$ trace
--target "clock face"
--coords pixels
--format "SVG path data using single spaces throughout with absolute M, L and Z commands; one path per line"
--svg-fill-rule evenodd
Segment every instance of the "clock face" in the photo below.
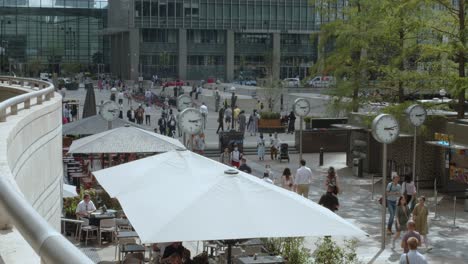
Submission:
M 192 98 L 190 96 L 186 95 L 180 95 L 177 100 L 177 108 L 179 111 L 183 111 L 185 109 L 189 107 L 191 107 L 192 103 Z
M 100 114 L 104 119 L 108 121 L 112 121 L 116 119 L 118 117 L 119 113 L 119 107 L 115 102 L 111 101 L 107 101 L 102 105 L 100 110 Z
M 375 139 L 381 143 L 388 144 L 393 142 L 397 139 L 399 135 L 400 129 L 399 125 L 397 121 L 393 116 L 386 114 L 381 114 L 375 118 L 372 124 L 372 133 Z
M 197 134 L 201 132 L 202 128 L 202 116 L 199 110 L 194 108 L 187 108 L 181 112 L 179 118 L 179 125 L 181 129 L 185 132 L 189 134 Z
M 296 99 L 293 106 L 295 114 L 302 117 L 306 116 L 310 111 L 310 105 L 309 101 L 303 98 L 300 98 Z
M 427 116 L 427 113 L 425 109 L 420 105 L 416 105 L 418 104 L 410 106 L 407 110 L 407 112 L 410 122 L 415 126 L 421 126 L 424 122 Z

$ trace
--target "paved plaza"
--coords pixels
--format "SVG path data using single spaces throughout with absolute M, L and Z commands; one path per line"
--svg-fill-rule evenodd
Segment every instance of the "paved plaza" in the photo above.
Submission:
M 339 194 L 340 208 L 338 214 L 368 233 L 369 237 L 360 239 L 358 243 L 357 254 L 364 263 L 398 263 L 402 252 L 398 245 L 395 249 L 391 249 L 391 241 L 387 237 L 386 250 L 380 251 L 380 206 L 377 202 L 383 187 L 378 179 L 374 185 L 375 195 L 372 194 L 372 179 L 365 175 L 363 179 L 353 176 L 351 168 L 346 167 L 345 161 L 346 157 L 345 153 L 326 153 L 324 166 L 319 166 L 319 159 L 318 154 L 303 154 L 307 164 L 314 172 L 314 176 L 309 195 L 309 199 L 316 202 L 325 191 L 325 174 L 329 166 L 334 166 L 339 177 L 341 193 Z M 438 221 L 433 220 L 435 206 L 432 190 L 421 190 L 419 194 L 424 194 L 428 199 L 427 205 L 430 211 L 429 218 L 429 237 L 432 250 L 428 251 L 422 247 L 420 252 L 424 254 L 430 263 L 446 263 L 455 264 L 468 263 L 468 254 L 465 250 L 468 246 L 468 213 L 463 210 L 463 200 L 459 200 L 456 205 L 456 219 L 455 226 L 459 227 L 454 229 L 453 216 L 453 199 L 440 193 L 439 195 L 438 216 Z M 279 178 L 284 168 L 288 167 L 294 172 L 298 168 L 299 160 L 299 154 L 292 154 L 290 163 L 276 161 L 272 161 L 267 157 L 265 161 L 260 161 L 254 156 L 247 156 L 248 163 L 253 169 L 253 175 L 259 176 L 263 175 L 265 164 L 270 164 L 274 173 L 275 184 L 279 184 Z M 81 249 L 96 262 L 103 260 L 114 261 L 114 245 L 102 248 L 93 246 Z M 207 148 L 217 148 L 218 140 L 215 133 L 217 125 L 217 114 L 210 109 L 206 133 Z M 66 98 L 79 99 L 82 106 L 85 95 L 84 89 L 74 91 L 66 91 Z M 109 92 L 95 90 L 96 102 L 109 99 Z M 192 255 L 201 251 L 201 242 L 197 249 L 197 242 L 189 242 L 184 244 L 192 251 Z M 246 133 L 245 144 L 249 146 L 255 146 L 256 138 Z M 290 144 L 294 143 L 293 135 L 280 134 L 281 140 Z M 155 109 L 151 117 L 153 129 L 160 114 L 160 109 Z M 316 238 L 306 238 L 306 247 L 313 250 Z M 325 97 L 320 95 L 308 95 L 323 101 Z M 124 117 L 128 106 L 125 99 L 124 110 Z

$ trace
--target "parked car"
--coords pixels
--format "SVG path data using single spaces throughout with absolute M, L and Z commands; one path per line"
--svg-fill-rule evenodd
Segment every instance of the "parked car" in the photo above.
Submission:
M 300 79 L 298 78 L 285 78 L 283 81 L 283 85 L 286 87 L 299 87 L 300 85 Z
M 315 88 L 327 88 L 336 84 L 336 82 L 333 76 L 317 76 L 308 81 L 308 85 Z

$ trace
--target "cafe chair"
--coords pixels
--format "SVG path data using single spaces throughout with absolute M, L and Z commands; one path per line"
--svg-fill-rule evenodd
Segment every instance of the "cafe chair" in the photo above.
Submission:
M 144 260 L 144 254 L 142 253 L 130 253 L 125 256 L 123 263 L 126 264 L 141 264 L 145 263 Z
M 102 233 L 111 233 L 111 243 L 112 241 L 113 243 L 116 232 L 117 232 L 116 223 L 115 219 L 103 219 L 100 221 L 99 234 L 99 243 L 101 246 L 102 240 Z
M 84 232 L 86 233 L 85 238 L 85 245 L 87 245 L 87 241 L 90 240 L 99 238 L 98 237 L 98 227 L 96 226 L 89 225 L 89 219 L 85 218 L 81 218 L 81 219 L 83 222 L 81 226 L 80 235 Z M 93 233 L 96 232 L 96 236 L 93 236 Z M 91 233 L 91 236 L 89 236 L 89 233 Z
M 136 244 L 137 244 L 136 239 L 137 238 L 120 238 L 122 239 L 118 239 L 118 243 L 116 244 L 115 253 L 115 258 L 117 255 L 118 252 L 118 259 L 120 262 L 121 256 L 121 250 L 125 245 Z
M 122 230 L 132 231 L 133 229 L 133 228 L 130 223 L 128 219 L 122 218 L 117 218 L 115 219 L 117 228 L 121 231 Z

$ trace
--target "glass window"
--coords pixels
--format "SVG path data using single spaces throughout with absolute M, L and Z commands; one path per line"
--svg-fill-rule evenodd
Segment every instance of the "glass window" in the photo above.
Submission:
M 142 11 L 143 13 L 142 15 L 146 17 L 149 16 L 150 16 L 150 2 L 146 1 L 144 2 L 143 3 L 143 7 Z
M 229 4 L 224 4 L 223 9 L 223 16 L 224 18 L 228 18 L 228 20 L 231 16 L 231 9 Z

